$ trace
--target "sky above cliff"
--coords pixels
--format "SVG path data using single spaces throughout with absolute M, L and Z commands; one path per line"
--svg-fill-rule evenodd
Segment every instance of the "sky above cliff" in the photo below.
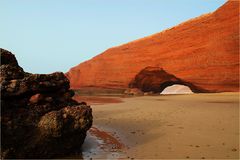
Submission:
M 156 33 L 160 31 L 174 26 L 191 18 L 199 16 L 202 14 L 212 12 L 225 3 L 225 0 L 133 0 L 123 0 L 119 1 L 113 0 L 73 0 L 69 1 L 65 0 L 42 0 L 38 1 L 26 0 L 22 1 L 18 0 L 0 0 L 0 18 L 1 22 L 0 29 L 0 47 L 8 50 L 15 54 L 18 60 L 19 64 L 23 67 L 25 71 L 35 73 L 50 73 L 56 71 L 66 72 L 72 67 L 82 62 L 91 58 L 109 48 L 115 46 Z

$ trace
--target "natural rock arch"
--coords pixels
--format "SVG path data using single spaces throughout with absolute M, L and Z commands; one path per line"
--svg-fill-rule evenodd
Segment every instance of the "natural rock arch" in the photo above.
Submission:
M 129 88 L 137 88 L 144 92 L 149 92 L 160 93 L 167 87 L 176 84 L 188 86 L 192 91 L 196 93 L 203 92 L 207 92 L 207 91 L 190 83 L 180 79 L 173 75 L 168 73 L 163 69 L 158 67 L 146 67 L 138 73 L 135 77 L 129 84 Z

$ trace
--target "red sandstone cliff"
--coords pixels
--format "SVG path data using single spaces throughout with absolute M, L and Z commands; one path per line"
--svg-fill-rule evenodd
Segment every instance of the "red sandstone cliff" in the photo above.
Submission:
M 150 36 L 119 46 L 111 48 L 99 55 L 70 69 L 66 74 L 70 80 L 71 86 L 73 89 L 90 86 L 113 88 L 127 88 L 131 81 L 139 71 L 148 66 L 160 67 L 169 73 L 185 81 L 190 82 L 195 85 L 209 91 L 239 91 L 239 5 L 239 1 L 229 1 L 214 12 L 190 20 L 172 28 Z

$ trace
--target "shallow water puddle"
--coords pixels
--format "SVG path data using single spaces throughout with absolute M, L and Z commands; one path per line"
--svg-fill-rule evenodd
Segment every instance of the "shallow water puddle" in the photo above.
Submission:
M 89 131 L 86 138 L 84 143 L 82 147 L 82 154 L 84 159 L 94 158 L 99 159 L 99 158 L 104 159 L 112 159 L 121 158 L 125 157 L 123 150 L 125 148 L 123 144 L 120 141 L 117 136 L 109 132 L 102 131 L 95 127 L 92 127 Z

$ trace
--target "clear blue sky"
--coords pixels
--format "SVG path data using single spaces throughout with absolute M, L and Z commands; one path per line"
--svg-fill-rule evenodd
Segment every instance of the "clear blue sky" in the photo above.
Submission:
M 198 16 L 204 13 L 212 12 L 226 2 L 225 0 L 0 0 L 0 47 L 9 50 L 15 54 L 20 64 L 26 71 L 36 73 L 50 73 L 56 71 L 61 71 L 65 72 L 72 67 L 84 61 L 89 59 L 98 54 L 111 47 L 125 43 L 133 40 L 159 32 L 164 29 L 171 27 L 191 18 Z

